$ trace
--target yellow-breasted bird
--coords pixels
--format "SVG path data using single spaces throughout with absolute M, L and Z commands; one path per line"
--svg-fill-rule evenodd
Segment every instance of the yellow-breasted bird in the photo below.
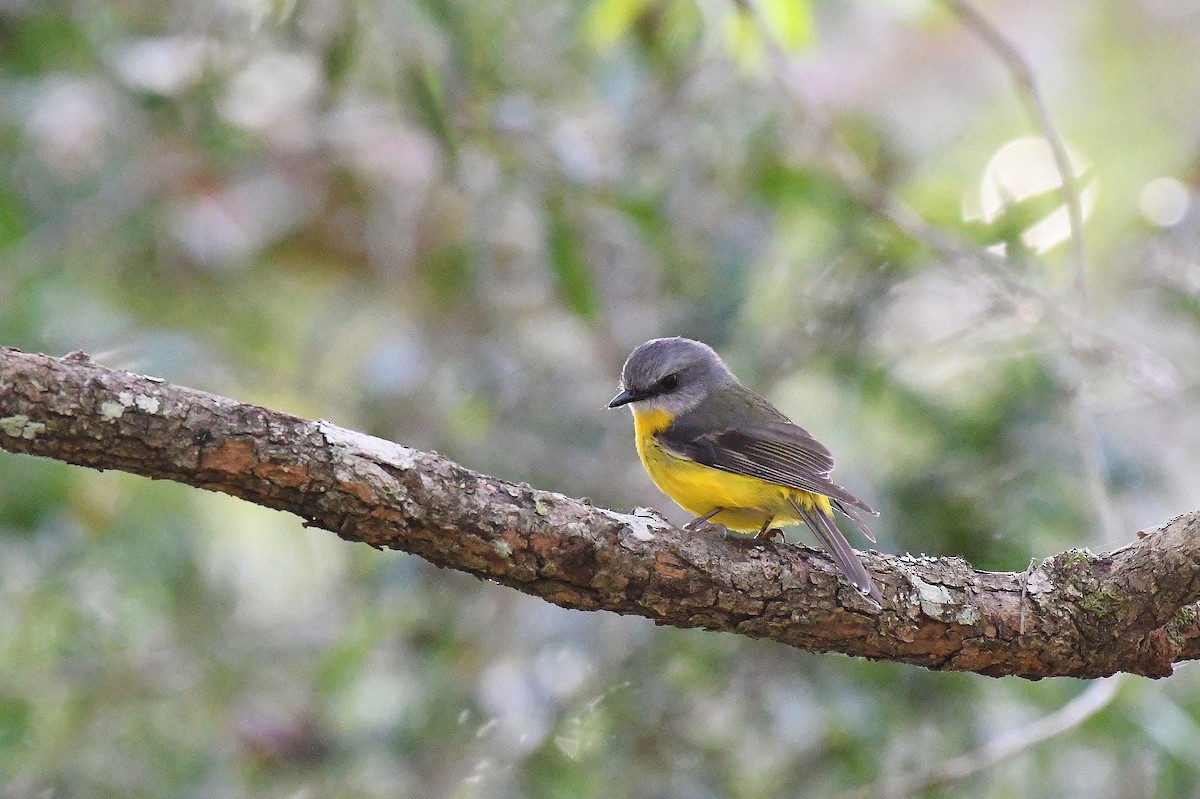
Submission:
M 806 523 L 849 582 L 878 605 L 883 599 L 863 565 L 834 522 L 834 508 L 846 515 L 872 543 L 875 539 L 860 514 L 878 515 L 868 504 L 828 478 L 835 463 L 828 449 L 736 378 L 713 349 L 702 342 L 676 337 L 649 340 L 633 350 L 623 366 L 620 392 L 608 403 L 610 408 L 629 405 L 633 414 L 637 450 L 642 463 L 654 483 L 675 502 L 697 517 L 686 526 L 692 531 L 711 523 L 765 540 L 779 533 L 772 525 Z

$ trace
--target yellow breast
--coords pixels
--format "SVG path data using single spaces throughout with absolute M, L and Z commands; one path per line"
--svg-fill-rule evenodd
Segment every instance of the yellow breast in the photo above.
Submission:
M 687 511 L 700 517 L 718 506 L 727 510 L 712 517 L 712 521 L 735 531 L 758 531 L 769 518 L 773 524 L 793 524 L 799 521 L 789 501 L 789 496 L 807 506 L 816 501 L 828 513 L 828 499 L 758 479 L 715 469 L 672 455 L 663 449 L 655 434 L 665 429 L 671 422 L 671 417 L 661 410 L 633 410 L 637 451 L 645 469 L 658 488 Z

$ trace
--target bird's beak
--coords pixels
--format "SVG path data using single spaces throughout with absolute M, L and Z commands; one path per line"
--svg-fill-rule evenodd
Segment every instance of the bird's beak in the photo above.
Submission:
M 636 394 L 628 389 L 624 389 L 613 398 L 608 404 L 607 408 L 616 408 L 638 400 L 640 397 Z

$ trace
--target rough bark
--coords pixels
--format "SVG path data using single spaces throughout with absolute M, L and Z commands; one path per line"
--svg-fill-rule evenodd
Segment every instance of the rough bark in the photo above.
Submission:
M 346 539 L 411 552 L 441 567 L 458 569 L 571 608 L 642 615 L 662 624 L 727 631 L 804 648 L 991 675 L 1099 677 L 1121 671 L 1156 677 L 1169 675 L 1175 662 L 1200 657 L 1200 629 L 1195 602 L 1200 598 L 1200 511 L 1180 517 L 1117 551 L 1099 555 L 1077 549 L 1054 555 L 1024 574 L 979 572 L 960 559 L 864 554 L 865 563 L 886 599 L 879 611 L 843 582 L 823 553 L 782 542 L 753 546 L 715 536 L 685 533 L 646 511 L 631 515 L 600 509 L 575 499 L 479 474 L 442 457 L 336 427 L 93 364 L 81 353 L 59 359 L 0 348 L 0 448 L 99 469 L 116 469 L 222 492 L 293 514 Z

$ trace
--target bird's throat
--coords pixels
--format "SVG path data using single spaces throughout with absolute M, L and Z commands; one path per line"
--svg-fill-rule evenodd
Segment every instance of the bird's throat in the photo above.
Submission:
M 635 427 L 635 435 L 639 441 L 647 437 L 652 436 L 668 427 L 673 420 L 672 416 L 664 410 L 654 408 L 641 409 L 634 407 L 632 411 Z

